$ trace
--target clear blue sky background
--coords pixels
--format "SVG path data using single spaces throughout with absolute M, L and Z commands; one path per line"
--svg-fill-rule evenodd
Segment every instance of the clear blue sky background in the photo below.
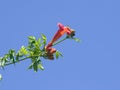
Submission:
M 0 83 L 0 90 L 120 90 L 120 31 L 120 0 L 0 0 L 0 56 L 4 55 L 9 49 L 13 48 L 17 50 L 23 45 L 27 45 L 27 36 L 32 35 L 39 37 L 42 32 L 48 37 L 48 41 L 50 41 L 55 32 L 58 30 L 57 23 L 60 22 L 64 24 L 70 26 L 76 30 L 76 36 L 82 40 L 80 44 L 73 41 L 68 40 L 63 43 L 55 47 L 63 53 L 64 57 L 57 60 L 51 61 L 43 60 L 43 64 L 45 68 L 45 71 L 40 71 L 36 73 L 32 70 L 27 70 L 28 65 L 30 64 L 30 60 L 25 61 L 20 63 L 15 66 L 12 65 L 5 68 L 5 70 L 0 70 L 0 72 L 3 76 L 3 80 Z

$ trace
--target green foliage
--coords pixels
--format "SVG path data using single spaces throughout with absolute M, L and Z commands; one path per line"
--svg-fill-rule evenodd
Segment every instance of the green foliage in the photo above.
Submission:
M 2 80 L 2 75 L 0 73 L 0 80 Z
M 29 56 L 37 55 L 41 54 L 42 50 L 39 48 L 44 45 L 40 42 L 40 37 L 38 40 L 33 36 L 28 37 L 29 39 L 28 48 L 27 46 L 28 50 L 28 52 L 31 52 L 29 54 L 31 55 Z
M 27 55 L 28 53 L 27 49 L 24 47 L 26 46 L 22 46 L 18 53 L 19 53 L 20 56 Z
M 15 52 L 16 51 L 12 49 L 8 51 L 10 52 L 7 54 L 12 63 L 15 63 L 15 57 L 14 59 Z
M 46 45 L 47 38 L 46 37 L 44 34 L 41 34 L 43 42 L 41 43 L 45 45 Z
M 28 69 L 33 69 L 36 73 L 39 70 L 44 70 L 44 68 L 42 64 L 41 58 L 47 59 L 51 59 L 49 58 L 50 56 L 45 49 L 47 39 L 45 35 L 43 34 L 41 34 L 41 38 L 36 39 L 34 36 L 29 36 L 28 39 L 28 46 L 21 46 L 21 47 L 17 52 L 13 49 L 10 49 L 7 54 L 6 54 L 2 57 L 0 57 L 0 67 L 2 67 L 4 69 L 5 66 L 18 63 L 18 62 L 23 61 L 29 59 L 31 60 L 31 64 L 28 67 Z M 55 45 L 60 43 L 61 42 L 62 42 L 67 39 L 72 39 L 78 42 L 81 41 L 77 38 L 72 37 L 75 35 L 73 31 L 73 33 L 71 35 L 67 36 L 61 40 L 53 44 L 52 46 L 56 46 Z M 54 57 L 55 56 L 57 60 L 61 55 L 62 57 L 62 55 L 58 50 L 52 55 L 50 55 Z M 2 79 L 2 75 L 0 73 L 0 80 Z
M 34 69 L 35 73 L 36 71 L 37 73 L 38 69 L 43 70 L 44 70 L 44 69 L 41 62 L 40 57 L 35 57 L 33 58 L 32 59 L 32 64 L 27 68 L 30 69 Z
M 76 38 L 71 38 L 77 42 L 80 42 L 80 39 Z
M 18 52 L 16 54 L 15 50 L 11 49 L 10 48 L 9 52 L 2 57 L 0 57 L 0 65 L 3 69 L 5 65 L 6 66 L 12 64 L 16 64 L 16 63 L 27 59 L 31 59 L 31 63 L 32 62 L 30 66 L 29 65 L 29 69 L 34 69 L 34 71 L 38 71 L 38 69 L 42 70 L 44 69 L 41 62 L 40 58 L 45 56 L 45 52 L 46 53 L 44 49 L 44 47 L 46 44 L 46 38 L 44 34 L 41 35 L 41 38 L 36 39 L 34 36 L 29 36 L 28 39 L 28 46 L 24 47 L 26 46 L 22 46 Z
M 62 53 L 57 50 L 55 54 L 57 60 L 60 56 L 63 57 Z
M 80 42 L 80 39 L 74 37 L 75 35 L 75 31 L 73 29 L 71 34 L 66 36 L 67 39 L 72 39 L 76 41 L 76 42 Z

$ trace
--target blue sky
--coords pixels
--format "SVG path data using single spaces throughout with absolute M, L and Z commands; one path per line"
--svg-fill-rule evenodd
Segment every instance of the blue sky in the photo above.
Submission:
M 40 38 L 40 34 L 43 33 L 47 36 L 49 42 L 54 34 L 58 30 L 57 23 L 60 22 L 64 24 L 64 25 L 68 25 L 72 28 L 76 30 L 76 37 L 81 38 L 81 43 L 77 43 L 73 41 L 68 40 L 63 43 L 55 47 L 63 53 L 64 57 L 58 59 L 60 60 L 49 61 L 42 59 L 45 70 L 44 71 L 40 71 L 36 73 L 31 70 L 27 70 L 28 65 L 30 64 L 30 60 L 25 61 L 20 63 L 15 66 L 12 65 L 5 68 L 5 70 L 0 70 L 0 72 L 3 76 L 3 80 L 0 83 L 0 90 L 34 90 L 32 89 L 39 90 L 37 89 L 46 90 L 120 90 L 120 42 L 119 43 L 120 35 L 120 15 L 119 8 L 120 10 L 119 0 L 58 0 L 1 0 L 0 3 L 0 42 L 1 40 L 0 47 L 0 56 L 4 55 L 9 49 L 13 48 L 17 50 L 23 45 L 27 45 L 27 38 L 30 34 Z

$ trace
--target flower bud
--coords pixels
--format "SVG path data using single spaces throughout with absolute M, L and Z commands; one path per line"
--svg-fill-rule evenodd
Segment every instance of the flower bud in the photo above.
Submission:
M 54 54 L 56 51 L 55 47 L 54 49 L 53 47 L 50 51 L 50 54 Z

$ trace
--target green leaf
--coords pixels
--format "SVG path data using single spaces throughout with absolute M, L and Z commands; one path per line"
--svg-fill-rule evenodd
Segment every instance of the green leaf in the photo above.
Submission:
M 33 63 L 30 65 L 29 65 L 28 69 L 32 69 L 33 67 Z
M 41 63 L 37 62 L 35 62 L 31 64 L 28 68 L 29 69 L 34 69 L 35 73 L 36 72 L 39 70 L 37 69 L 44 70 L 44 68 Z
M 20 56 L 18 52 L 16 55 L 16 59 L 15 57 L 16 61 L 19 61 L 19 58 Z
M 0 80 L 2 80 L 2 75 L 0 73 Z
M 39 47 L 42 46 L 41 43 L 41 38 L 38 38 L 37 42 Z
M 15 54 L 15 50 L 11 49 L 9 51 L 9 54 L 5 54 L 10 56 L 9 57 L 12 63 L 15 63 L 15 59 L 14 58 Z
M 28 50 L 33 50 L 31 49 L 35 46 L 33 44 L 35 43 L 36 39 L 34 36 L 29 36 L 28 39 L 29 40 L 28 43 Z
M 34 71 L 37 72 L 38 70 L 37 63 L 36 61 L 33 65 Z
M 76 38 L 73 38 L 76 42 L 80 42 L 80 39 Z
M 45 35 L 43 34 L 41 34 L 44 46 L 45 44 L 46 46 L 46 41 L 47 39 Z
M 37 69 L 44 70 L 44 66 L 43 68 L 40 58 L 41 57 L 34 57 L 36 58 L 32 58 L 32 64 L 27 68 L 30 69 L 34 69 L 35 73 L 36 72 L 39 70 Z
M 23 45 L 19 51 L 19 54 L 26 55 L 28 54 L 28 51 L 27 50 Z
M 36 39 L 34 36 L 29 36 L 28 38 L 30 43 L 34 42 Z
M 6 62 L 5 61 L 4 59 L 3 61 L 2 61 L 0 66 L 4 67 Z
M 41 34 L 43 40 L 46 40 L 46 36 L 43 34 Z
M 9 62 L 14 62 L 12 60 L 8 60 L 10 59 L 10 55 L 8 54 L 6 54 L 2 57 L 0 57 L 0 68 L 1 66 L 4 70 L 4 66 Z
M 60 58 L 59 57 L 59 55 L 58 51 L 54 54 L 56 55 L 56 59 Z
M 42 46 L 40 42 L 40 38 L 37 40 L 36 40 L 34 44 L 33 44 L 35 48 L 39 50 L 40 48 L 40 46 Z
M 4 66 L 6 62 L 5 58 L 4 60 L 3 57 L 0 57 L 0 67 L 4 67 Z
M 28 69 L 32 69 L 33 67 L 33 65 L 29 65 Z
M 44 68 L 41 63 L 39 64 L 38 65 L 38 69 L 43 70 L 44 70 Z
M 60 56 L 64 57 L 63 56 L 61 53 L 62 52 L 56 51 L 55 55 L 57 60 L 59 57 Z

